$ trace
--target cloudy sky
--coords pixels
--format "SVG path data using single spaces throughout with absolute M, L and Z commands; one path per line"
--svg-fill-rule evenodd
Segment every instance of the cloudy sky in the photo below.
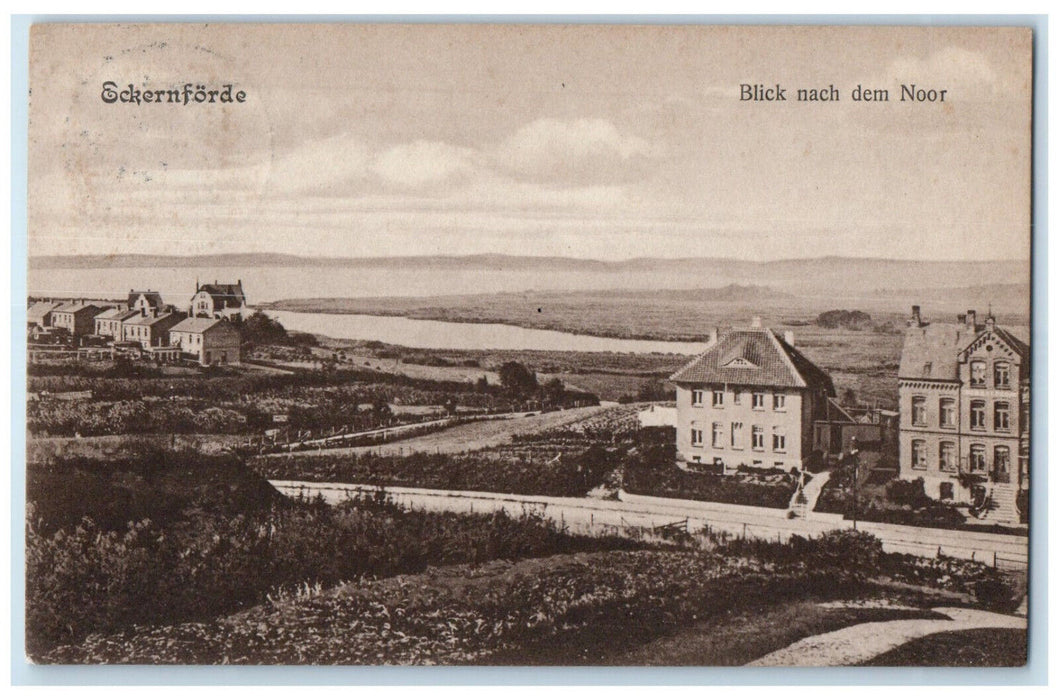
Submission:
M 764 259 L 841 255 L 931 259 L 1023 259 L 1029 256 L 1030 38 L 1028 31 L 972 29 L 451 26 L 41 26 L 31 36 L 30 254 L 270 252 L 344 256 L 497 253 L 605 258 L 715 256 Z M 99 95 L 107 81 L 151 89 L 231 83 L 247 93 L 246 103 L 230 105 L 104 104 Z M 786 86 L 787 103 L 740 102 L 743 82 Z M 944 105 L 899 102 L 901 83 L 948 90 Z M 835 84 L 842 95 L 839 103 L 797 103 L 795 90 Z M 853 103 L 849 92 L 858 85 L 890 90 L 887 104 Z

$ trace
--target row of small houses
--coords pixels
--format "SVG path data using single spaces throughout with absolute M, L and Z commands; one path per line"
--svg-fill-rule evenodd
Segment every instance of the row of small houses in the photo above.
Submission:
M 27 310 L 27 322 L 33 360 L 33 347 L 61 345 L 92 348 L 108 348 L 112 351 L 143 355 L 160 362 L 191 360 L 206 366 L 240 364 L 241 335 L 235 324 L 246 310 L 246 300 L 240 282 L 235 285 L 196 285 L 196 292 L 186 312 L 164 303 L 159 292 L 130 290 L 126 303 L 112 304 L 100 301 L 37 301 Z

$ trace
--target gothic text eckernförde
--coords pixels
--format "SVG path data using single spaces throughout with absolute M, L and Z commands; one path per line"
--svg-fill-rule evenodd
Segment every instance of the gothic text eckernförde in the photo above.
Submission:
M 145 104 L 163 103 L 180 105 L 245 103 L 247 96 L 244 90 L 235 90 L 233 84 L 223 84 L 215 87 L 205 84 L 187 83 L 182 86 L 163 89 L 148 89 L 129 84 L 123 89 L 119 89 L 117 83 L 108 80 L 102 84 L 101 98 L 104 103 L 111 104 L 119 103 L 140 105 Z

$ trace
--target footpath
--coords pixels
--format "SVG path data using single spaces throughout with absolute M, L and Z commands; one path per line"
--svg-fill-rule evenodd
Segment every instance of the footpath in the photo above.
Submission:
M 951 620 L 899 620 L 858 624 L 831 632 L 804 638 L 785 648 L 771 653 L 752 662 L 747 666 L 790 666 L 811 667 L 859 665 L 915 639 L 937 633 L 988 628 L 1026 629 L 1026 618 L 973 609 L 941 607 L 933 610 L 947 616 Z

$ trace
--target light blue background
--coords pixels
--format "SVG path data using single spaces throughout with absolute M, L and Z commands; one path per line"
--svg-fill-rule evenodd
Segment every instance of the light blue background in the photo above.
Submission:
M 576 16 L 236 16 L 64 15 L 60 16 L 12 16 L 12 158 L 11 285 L 12 301 L 11 358 L 12 444 L 11 448 L 12 616 L 12 685 L 216 685 L 331 685 L 354 684 L 393 685 L 642 685 L 724 684 L 729 685 L 922 685 L 988 685 L 1045 684 L 1047 680 L 1047 442 L 1047 233 L 1047 16 L 856 15 Z M 1029 26 L 1034 29 L 1033 211 L 1032 380 L 1032 466 L 1033 488 L 1031 496 L 1029 665 L 1020 669 L 955 668 L 951 669 L 907 668 L 768 669 L 724 668 L 563 668 L 223 667 L 175 667 L 121 666 L 95 667 L 38 667 L 26 663 L 24 653 L 24 587 L 25 443 L 25 380 L 27 120 L 29 26 L 41 22 L 146 22 L 402 22 L 684 24 Z

